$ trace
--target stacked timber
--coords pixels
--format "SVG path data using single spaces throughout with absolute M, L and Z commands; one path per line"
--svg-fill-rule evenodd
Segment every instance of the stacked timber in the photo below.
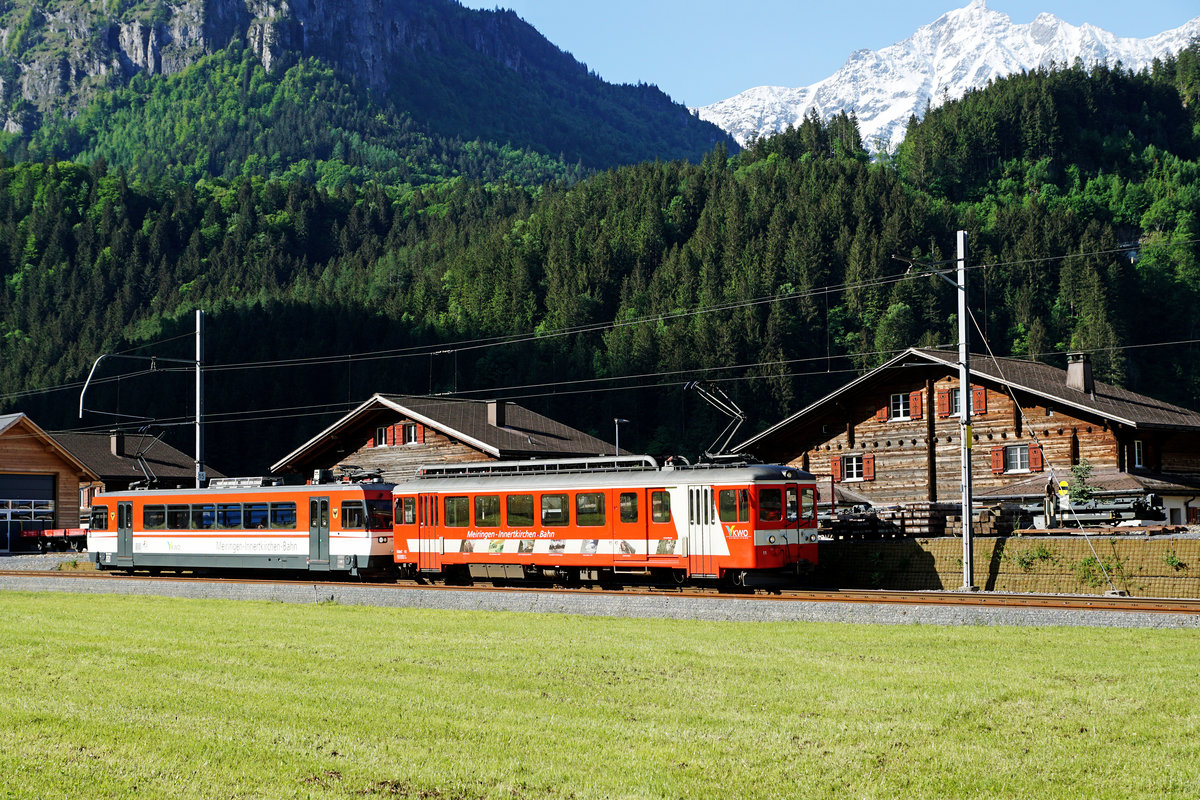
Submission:
M 1015 506 L 1000 506 L 992 509 L 984 509 L 973 514 L 973 522 L 972 533 L 976 536 L 1007 536 L 1019 529 L 1020 515 L 1020 509 Z M 963 535 L 963 523 L 961 513 L 946 516 L 944 535 L 960 537 Z

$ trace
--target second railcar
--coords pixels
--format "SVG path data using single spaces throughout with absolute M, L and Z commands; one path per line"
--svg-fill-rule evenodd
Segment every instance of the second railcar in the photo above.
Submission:
M 414 575 L 442 573 L 484 579 L 540 578 L 597 583 L 621 575 L 671 576 L 674 580 L 711 579 L 742 585 L 750 574 L 797 573 L 817 563 L 816 483 L 812 475 L 792 467 L 773 465 L 660 465 L 649 456 L 429 466 L 414 479 L 394 487 L 394 559 L 403 572 Z
M 89 558 L 101 569 L 222 569 L 241 568 L 321 572 L 340 571 L 357 574 L 365 570 L 392 569 L 392 483 L 346 483 L 293 486 L 244 486 L 201 489 L 129 491 L 100 494 L 94 499 L 88 541 Z

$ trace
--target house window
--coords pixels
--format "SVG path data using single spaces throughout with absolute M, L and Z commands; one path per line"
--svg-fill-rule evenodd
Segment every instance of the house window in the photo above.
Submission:
M 1141 440 L 1134 440 L 1133 445 L 1133 466 L 1137 468 L 1143 468 L 1145 465 L 1145 451 L 1144 442 Z
M 907 392 L 906 393 L 892 394 L 890 399 L 889 418 L 893 420 L 906 420 L 910 418 L 910 396 Z
M 948 389 L 949 395 L 949 416 L 961 416 L 961 390 L 958 388 Z M 982 414 L 985 409 L 980 394 L 983 390 L 979 387 L 973 387 L 973 393 L 972 414 Z
M 842 480 L 860 480 L 864 477 L 863 468 L 863 455 L 851 455 L 842 457 Z
M 382 447 L 387 446 L 387 436 L 388 428 L 385 426 L 375 428 L 374 447 Z
M 417 442 L 417 425 L 413 423 L 401 425 L 402 444 L 411 444 Z
M 1004 448 L 1004 458 L 1005 472 L 1025 472 L 1029 471 L 1029 445 L 1013 445 Z

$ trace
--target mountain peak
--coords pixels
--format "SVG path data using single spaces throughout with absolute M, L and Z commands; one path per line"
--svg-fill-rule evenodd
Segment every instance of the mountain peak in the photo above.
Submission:
M 1049 13 L 1041 13 L 1029 24 L 1014 24 L 1008 15 L 988 7 L 986 0 L 971 0 L 966 6 L 949 11 L 903 40 L 880 50 L 855 50 L 836 73 L 810 86 L 795 88 L 759 86 L 722 101 L 696 109 L 698 115 L 730 132 L 741 143 L 799 124 L 811 110 L 826 118 L 843 111 L 856 114 L 863 138 L 873 150 L 896 147 L 902 140 L 909 119 L 946 100 L 961 97 L 967 90 L 985 87 L 989 81 L 1020 71 L 1072 63 L 1078 58 L 1086 65 L 1121 63 L 1134 71 L 1150 66 L 1153 60 L 1178 52 L 1200 33 L 1200 16 L 1177 28 L 1146 39 L 1122 38 L 1087 23 L 1076 27 Z

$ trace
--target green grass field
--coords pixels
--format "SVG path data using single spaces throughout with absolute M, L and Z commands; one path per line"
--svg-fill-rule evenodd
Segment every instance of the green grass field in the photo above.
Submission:
M 0 593 L 0 795 L 6 798 L 574 798 L 1196 798 L 1200 792 L 1200 636 L 1194 631 L 719 623 L 90 596 Z

